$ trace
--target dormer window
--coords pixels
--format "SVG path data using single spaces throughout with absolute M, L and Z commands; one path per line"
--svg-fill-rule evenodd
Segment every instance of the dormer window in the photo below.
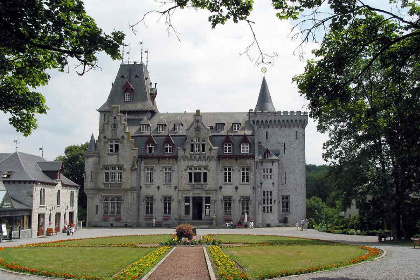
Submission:
M 232 152 L 232 143 L 225 143 L 224 146 L 224 153 L 227 154 L 231 154 Z
M 241 143 L 241 153 L 244 154 L 248 154 L 249 152 L 249 143 Z
M 147 153 L 149 154 L 153 154 L 154 153 L 154 149 L 155 145 L 153 144 L 147 144 Z
M 223 131 L 224 129 L 224 125 L 226 124 L 222 123 L 216 123 L 216 130 L 219 131 Z
M 171 143 L 167 143 L 164 145 L 164 149 L 165 153 L 173 153 L 173 145 Z
M 164 153 L 167 154 L 172 154 L 173 152 L 174 146 L 174 142 L 170 135 L 168 134 L 165 139 L 164 142 Z
M 160 132 L 164 132 L 165 130 L 165 128 L 166 124 L 158 124 L 157 127 L 157 131 Z
M 181 123 L 178 123 L 174 124 L 174 131 L 177 132 L 181 131 L 181 128 L 182 124 Z
M 145 144 L 146 144 L 146 153 L 149 154 L 154 154 L 155 152 L 156 141 L 155 140 L 152 135 L 150 135 Z
M 14 172 L 15 171 L 8 171 L 2 174 L 0 175 L 4 178 L 10 178 Z
M 232 130 L 235 131 L 239 131 L 241 126 L 241 124 L 239 123 L 233 123 L 232 126 Z
M 140 126 L 140 132 L 145 132 L 149 131 L 150 126 L 147 124 L 143 124 L 141 125 Z
M 131 93 L 129 92 L 125 92 L 124 97 L 124 101 L 127 102 L 131 102 Z

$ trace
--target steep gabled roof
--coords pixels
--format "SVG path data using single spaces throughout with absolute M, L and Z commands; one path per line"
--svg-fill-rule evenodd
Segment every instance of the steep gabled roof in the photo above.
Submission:
M 96 144 L 95 139 L 93 133 L 92 133 L 91 137 L 87 151 L 88 152 L 95 152 L 96 150 Z
M 152 90 L 150 78 L 147 68 L 143 63 L 138 64 L 121 64 L 117 75 L 113 84 L 107 100 L 98 110 L 100 112 L 107 112 L 111 111 L 111 105 L 120 105 L 120 112 L 131 111 L 149 111 L 158 112 L 156 104 L 151 98 L 150 94 Z M 124 92 L 128 87 L 132 92 L 132 98 L 131 102 L 124 102 Z
M 255 111 L 274 112 L 276 112 L 274 105 L 273 105 L 270 93 L 268 87 L 265 77 L 264 77 L 262 82 L 258 99 L 257 104 L 255 108 Z
M 0 163 L 0 170 L 3 174 L 11 170 L 13 172 L 11 176 L 6 178 L 2 178 L 3 181 L 25 181 L 36 182 L 51 183 L 55 184 L 57 182 L 48 176 L 45 172 L 54 171 L 60 171 L 62 166 L 62 162 L 58 161 L 46 161 L 44 158 L 37 156 L 20 152 L 15 152 L 6 157 L 3 157 L 3 159 Z M 78 185 L 67 178 L 61 174 L 62 183 L 66 185 L 78 187 Z

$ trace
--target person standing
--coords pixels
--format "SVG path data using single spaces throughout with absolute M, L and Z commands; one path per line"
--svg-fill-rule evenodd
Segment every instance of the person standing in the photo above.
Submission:
M 73 224 L 75 223 L 71 224 L 71 235 L 73 235 L 75 230 L 75 224 Z
M 302 231 L 303 231 L 304 225 L 304 221 L 303 217 L 300 221 L 300 224 L 301 228 L 300 226 L 301 230 Z
M 155 227 L 156 222 L 156 218 L 154 217 L 152 221 L 152 226 Z

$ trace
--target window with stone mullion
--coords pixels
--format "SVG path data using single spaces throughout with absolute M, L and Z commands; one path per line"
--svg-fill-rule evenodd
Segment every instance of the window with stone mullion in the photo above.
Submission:
M 232 181 L 232 168 L 230 167 L 225 167 L 224 170 L 224 183 L 231 183 Z
M 224 206 L 224 215 L 229 215 L 227 216 L 231 215 L 232 199 L 232 197 L 230 196 L 225 196 L 224 198 L 223 196 Z
M 171 215 L 171 202 L 172 198 L 168 196 L 165 196 L 163 200 L 164 204 L 164 213 L 162 214 L 167 215 Z

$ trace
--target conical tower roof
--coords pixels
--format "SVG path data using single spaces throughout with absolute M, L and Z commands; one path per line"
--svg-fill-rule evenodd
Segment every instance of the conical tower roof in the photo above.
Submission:
M 276 112 L 275 108 L 273 104 L 265 77 L 264 76 L 262 83 L 258 99 L 257 104 L 255 108 L 255 111 L 274 112 Z
M 90 152 L 95 152 L 96 148 L 95 138 L 94 137 L 93 132 L 91 136 L 91 137 L 87 151 Z

